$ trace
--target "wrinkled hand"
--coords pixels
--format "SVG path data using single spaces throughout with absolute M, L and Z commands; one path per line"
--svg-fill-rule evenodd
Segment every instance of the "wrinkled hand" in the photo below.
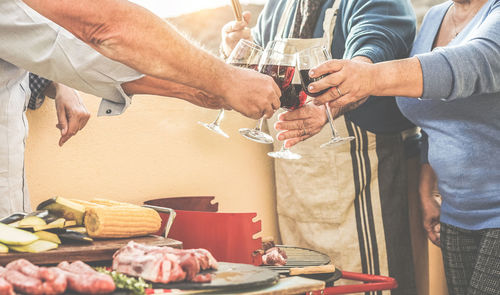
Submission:
M 431 242 L 440 248 L 440 205 L 435 196 L 431 195 L 429 196 L 421 196 L 422 211 L 423 225 Z
M 58 123 L 56 126 L 61 132 L 61 137 L 59 141 L 59 146 L 61 146 L 79 131 L 85 127 L 90 117 L 90 115 L 77 92 L 73 89 L 61 84 L 58 84 L 54 87 L 56 88 L 55 103 L 58 119 Z
M 194 94 L 195 100 L 191 100 L 192 103 L 196 105 L 204 108 L 215 109 L 219 109 L 232 110 L 232 107 L 226 103 L 222 97 L 219 97 L 213 94 L 200 90 L 194 90 L 197 92 Z
M 325 106 L 317 106 L 309 103 L 302 107 L 292 111 L 285 112 L 279 115 L 279 121 L 275 123 L 275 129 L 280 132 L 276 138 L 281 141 L 287 140 L 285 144 L 287 148 L 291 147 L 302 141 L 303 141 L 319 133 L 327 122 L 327 118 L 325 110 Z
M 278 86 L 271 77 L 257 72 L 253 70 L 230 66 L 232 69 L 227 78 L 224 97 L 225 97 L 225 103 L 233 109 L 248 117 L 255 119 L 259 119 L 263 117 L 270 118 L 274 113 L 274 111 L 280 108 L 280 100 L 281 92 Z
M 243 12 L 243 21 L 232 21 L 223 26 L 221 33 L 222 37 L 222 48 L 227 57 L 229 56 L 232 50 L 233 50 L 240 39 L 244 39 L 252 41 L 252 38 L 250 29 L 248 26 L 250 22 L 251 18 L 251 14 L 249 11 Z
M 363 61 L 354 59 L 352 60 L 331 60 L 324 63 L 315 68 L 311 69 L 310 75 L 313 79 L 325 75 L 325 77 L 309 85 L 309 92 L 316 93 L 326 89 L 331 88 L 330 90 L 314 99 L 315 105 L 321 105 L 330 101 L 330 108 L 352 108 L 352 105 L 359 105 L 360 101 L 364 100 L 374 92 L 376 79 L 384 77 L 377 77 L 373 64 Z
M 440 245 L 440 208 L 441 206 L 439 201 L 440 199 L 439 192 L 437 186 L 437 177 L 432 167 L 428 164 L 422 164 L 421 168 L 419 186 L 419 192 L 422 211 L 422 219 L 424 228 L 427 232 L 428 237 L 432 243 L 439 247 Z

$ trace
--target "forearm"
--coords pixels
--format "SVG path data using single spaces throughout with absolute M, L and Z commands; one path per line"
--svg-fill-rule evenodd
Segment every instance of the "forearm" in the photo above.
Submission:
M 419 192 L 421 198 L 424 198 L 433 196 L 437 186 L 437 178 L 433 169 L 430 165 L 431 164 L 422 164 L 421 167 L 420 171 Z
M 378 96 L 401 96 L 418 98 L 422 96 L 423 90 L 423 80 L 422 69 L 419 61 L 416 57 L 374 64 L 371 68 L 371 76 L 375 83 L 371 95 Z
M 165 97 L 173 97 L 182 99 L 196 105 L 208 108 L 215 108 L 228 107 L 222 104 L 222 100 L 215 96 L 204 91 L 171 81 L 159 79 L 150 76 L 146 76 L 137 80 L 124 83 L 121 85 L 127 95 L 143 94 L 164 96 Z
M 231 79 L 231 68 L 210 54 L 193 46 L 166 22 L 147 10 L 130 2 L 121 0 L 89 0 L 84 2 L 73 0 L 54 1 L 44 0 L 23 0 L 29 5 L 42 14 L 67 29 L 79 38 L 104 55 L 127 65 L 143 73 L 163 79 L 167 79 L 207 91 L 210 90 L 217 94 L 222 94 L 227 87 L 226 83 Z M 200 79 L 200 77 L 210 77 L 210 79 Z

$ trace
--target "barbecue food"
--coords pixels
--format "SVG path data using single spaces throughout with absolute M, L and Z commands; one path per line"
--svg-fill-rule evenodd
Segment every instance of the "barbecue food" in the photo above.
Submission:
M 71 263 L 65 262 L 61 262 L 58 267 L 39 267 L 24 259 L 18 259 L 10 263 L 4 268 L 0 267 L 0 295 L 9 295 L 14 294 L 14 290 L 25 294 L 42 295 L 53 295 L 62 294 L 68 289 L 84 294 L 106 294 L 115 291 L 115 285 L 111 277 L 107 275 L 98 273 L 85 263 L 78 261 Z
M 167 284 L 167 283 L 187 280 L 187 281 L 203 283 L 212 281 L 210 274 L 199 274 L 200 270 L 213 269 L 217 269 L 217 262 L 210 252 L 204 249 L 194 249 L 182 250 L 169 247 L 164 247 L 148 246 L 131 241 L 125 246 L 118 250 L 113 257 L 113 269 L 118 272 L 133 276 L 140 277 L 148 281 Z
M 32 233 L 24 230 L 18 229 L 14 227 L 0 223 L 0 242 L 9 245 L 26 245 L 38 240 L 38 237 Z
M 143 236 L 157 232 L 161 226 L 161 218 L 157 212 L 153 209 L 130 205 L 126 206 L 115 205 L 117 206 L 104 206 L 93 208 L 87 208 L 85 218 L 85 225 L 89 236 L 101 238 L 113 238 L 128 237 Z
M 278 266 L 282 266 L 286 265 L 288 256 L 287 258 L 286 252 L 282 249 L 278 247 L 274 247 L 267 249 L 263 255 L 262 256 L 262 261 L 264 265 Z
M 88 265 L 81 261 L 76 261 L 71 264 L 67 262 L 61 262 L 58 267 L 67 277 L 68 285 L 69 289 L 76 291 L 83 294 L 105 294 L 113 292 L 116 288 L 113 279 L 107 275 L 99 273 Z
M 50 214 L 56 215 L 57 217 L 61 217 L 67 220 L 75 220 L 78 225 L 83 225 L 83 219 L 85 212 L 85 207 L 79 204 L 67 199 L 60 197 L 56 197 L 51 199 L 50 199 L 43 202 L 38 205 L 37 210 L 48 210 Z

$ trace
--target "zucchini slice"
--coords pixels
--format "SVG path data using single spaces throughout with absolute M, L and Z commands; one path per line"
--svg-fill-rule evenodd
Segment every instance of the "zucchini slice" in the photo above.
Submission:
M 39 240 L 49 241 L 57 244 L 61 244 L 61 240 L 59 238 L 57 234 L 46 231 L 38 231 L 38 232 L 33 233 L 39 237 Z
M 10 250 L 11 249 L 18 252 L 24 252 L 35 253 L 44 252 L 50 250 L 58 248 L 58 244 L 49 241 L 41 240 L 37 240 L 27 245 L 21 246 L 10 246 Z
M 65 198 L 60 197 L 56 197 L 47 200 L 43 202 L 38 205 L 37 210 L 48 210 L 52 214 L 66 219 L 67 220 L 75 220 L 77 225 L 83 225 L 83 220 L 85 212 L 85 207 L 82 205 Z
M 39 239 L 38 236 L 34 235 L 33 233 L 7 225 L 0 223 L 0 243 L 11 245 L 26 245 L 31 243 Z

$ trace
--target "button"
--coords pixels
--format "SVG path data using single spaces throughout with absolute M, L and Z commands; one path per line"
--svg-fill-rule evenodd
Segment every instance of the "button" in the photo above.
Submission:
M 112 110 L 111 109 L 107 109 L 106 112 L 106 114 L 111 114 L 112 112 Z

